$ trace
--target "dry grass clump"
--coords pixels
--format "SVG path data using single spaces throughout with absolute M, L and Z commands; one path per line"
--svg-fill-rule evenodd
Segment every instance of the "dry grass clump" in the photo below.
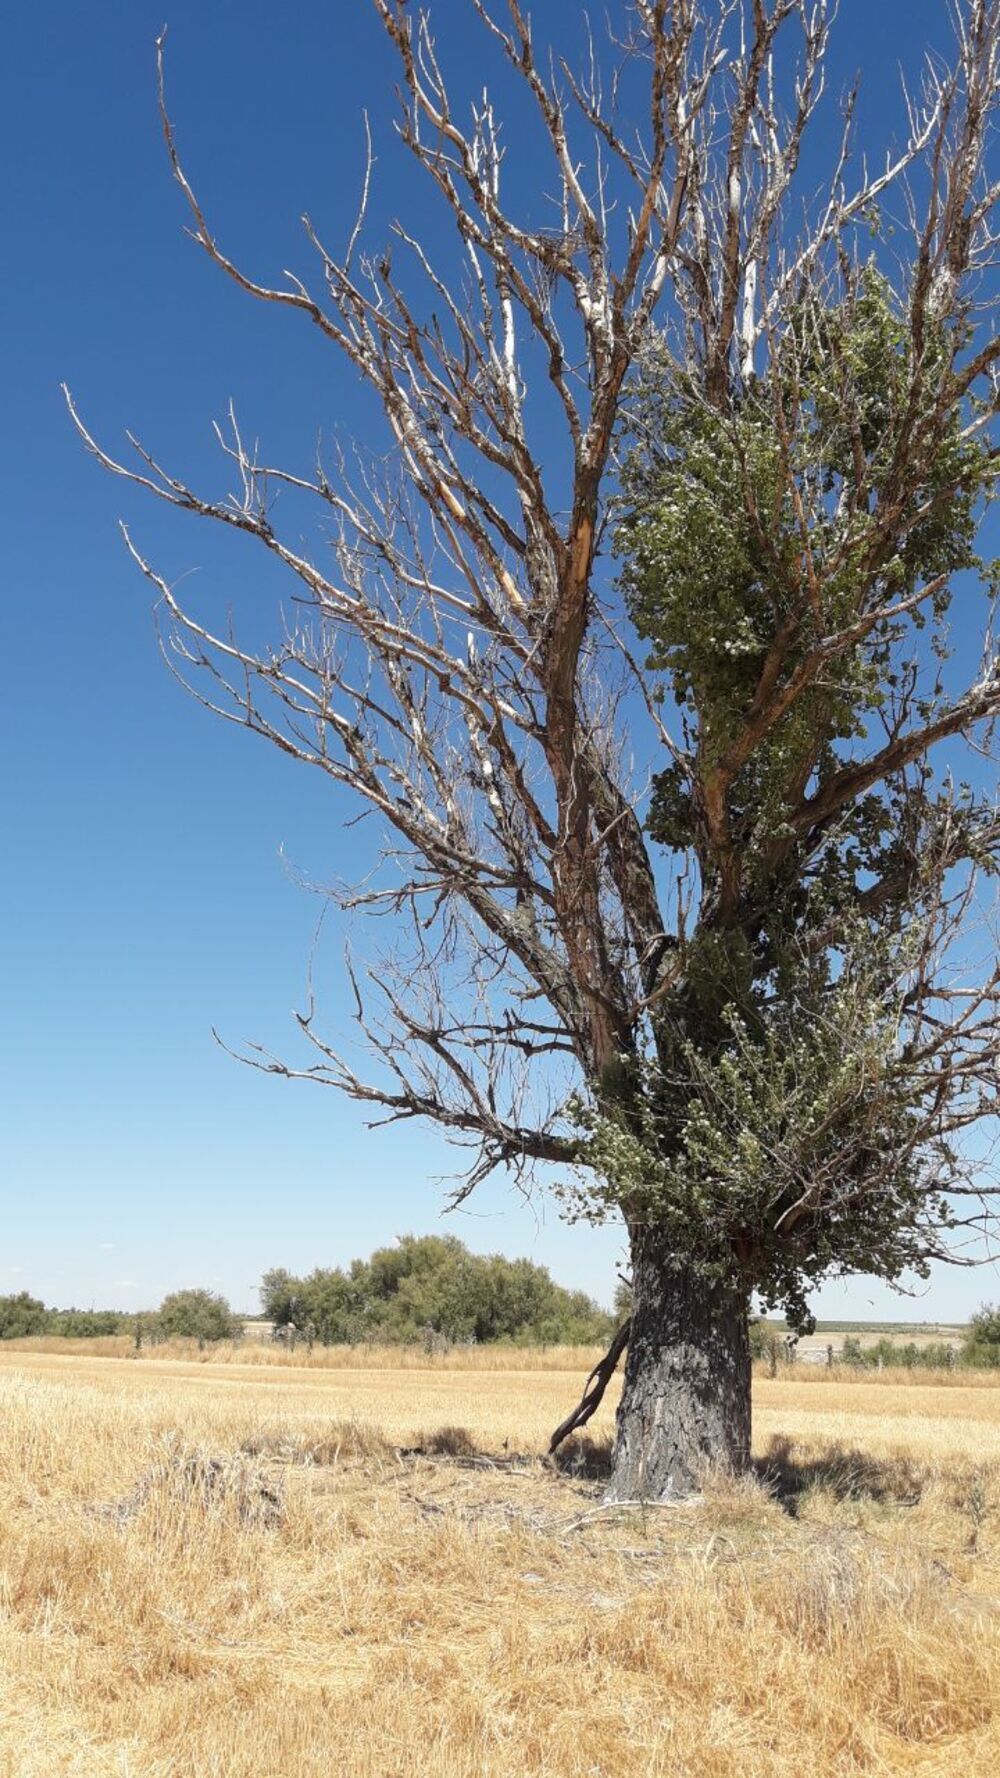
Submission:
M 385 1374 L 357 1380 L 354 1415 L 344 1418 L 335 1383 L 256 1382 L 126 1365 L 36 1368 L 29 1375 L 0 1368 L 0 1771 L 13 1778 L 321 1778 L 512 1778 L 871 1778 L 892 1773 L 984 1778 L 1000 1769 L 1000 1454 L 986 1448 L 996 1422 L 980 1421 L 978 1451 L 961 1416 L 940 1414 L 940 1398 L 906 1397 L 932 1411 L 893 1418 L 906 1436 L 878 1437 L 879 1417 L 821 1387 L 799 1408 L 795 1391 L 766 1390 L 768 1416 L 790 1403 L 784 1428 L 761 1435 L 759 1478 L 739 1484 L 707 1477 L 703 1497 L 683 1507 L 603 1508 L 596 1474 L 607 1459 L 607 1420 L 555 1470 L 535 1453 L 533 1389 L 556 1391 L 559 1379 L 520 1379 L 525 1416 L 515 1458 L 504 1451 L 510 1407 L 491 1423 L 482 1388 L 454 1378 L 405 1379 L 406 1411 Z M 387 1438 L 377 1418 L 385 1406 L 395 1430 Z
M 475 1457 L 477 1453 L 476 1444 L 467 1428 L 453 1425 L 445 1425 L 437 1428 L 420 1430 L 417 1435 L 413 1453 L 448 1457 L 458 1459 Z
M 393 1453 L 393 1448 L 377 1427 L 358 1421 L 333 1421 L 318 1435 L 309 1429 L 278 1425 L 254 1430 L 244 1439 L 241 1449 L 245 1454 L 270 1458 L 278 1463 L 336 1467 L 341 1459 L 388 1459 Z
M 164 1451 L 141 1476 L 126 1496 L 96 1509 L 122 1527 L 144 1512 L 159 1513 L 164 1505 L 190 1506 L 202 1514 L 235 1518 L 238 1525 L 276 1527 L 284 1518 L 284 1493 L 282 1480 L 244 1450 L 217 1454 L 187 1446 L 173 1435 L 166 1440 Z

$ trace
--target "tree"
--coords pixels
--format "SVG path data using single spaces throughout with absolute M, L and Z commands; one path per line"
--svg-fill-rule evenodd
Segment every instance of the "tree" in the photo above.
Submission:
M 283 1331 L 289 1329 L 300 1331 L 306 1327 L 309 1317 L 300 1281 L 296 1279 L 284 1268 L 276 1268 L 264 1273 L 259 1289 L 262 1314 L 276 1328 Z
M 187 1289 L 168 1294 L 161 1304 L 156 1317 L 157 1332 L 160 1338 L 194 1338 L 203 1343 L 237 1339 L 242 1334 L 242 1324 L 222 1295 L 203 1289 Z
M 48 1331 L 49 1313 L 42 1301 L 34 1298 L 26 1290 L 15 1294 L 0 1297 L 0 1339 L 15 1339 L 39 1335 Z
M 23 1290 L 19 1294 L 0 1297 L 0 1340 L 48 1335 L 70 1338 L 90 1338 L 119 1333 L 126 1318 L 118 1311 L 63 1309 L 50 1308 Z
M 347 1269 L 318 1269 L 302 1280 L 281 1271 L 268 1272 L 261 1283 L 261 1300 L 265 1315 L 279 1326 L 312 1333 L 325 1345 L 366 1339 L 386 1343 L 409 1343 L 433 1333 L 448 1339 L 485 1343 L 504 1340 L 526 1343 L 589 1343 L 609 1338 L 614 1323 L 585 1293 L 566 1291 L 554 1283 L 546 1268 L 527 1261 L 474 1255 L 455 1237 L 406 1235 L 394 1245 L 376 1250 L 367 1261 L 356 1258 Z
M 822 106 L 832 7 L 821 0 L 617 0 L 607 45 L 586 50 L 583 72 L 538 47 L 520 0 L 468 0 L 467 19 L 495 60 L 531 163 L 535 201 L 508 201 L 501 120 L 488 95 L 460 109 L 444 73 L 447 56 L 418 5 L 372 0 L 399 64 L 402 139 L 453 229 L 453 252 L 397 224 L 392 253 L 365 245 L 371 152 L 357 221 L 339 254 L 306 222 L 326 287 L 321 301 L 297 275 L 266 284 L 228 258 L 180 161 L 160 87 L 166 147 L 200 247 L 243 292 L 312 324 L 382 403 L 392 457 L 279 468 L 249 446 L 233 415 L 219 437 L 235 480 L 227 500 L 200 494 L 143 448 L 125 465 L 78 427 L 103 467 L 277 558 L 296 591 L 295 613 L 267 648 L 211 627 L 125 538 L 157 594 L 177 666 L 208 705 L 348 790 L 381 821 L 386 851 L 345 908 L 392 917 L 394 938 L 349 977 L 376 1070 L 363 1078 L 319 1029 L 311 998 L 300 1018 L 310 1063 L 251 1052 L 263 1070 L 333 1085 L 391 1119 L 428 1118 L 472 1151 L 459 1198 L 499 1165 L 521 1177 L 554 1165 L 571 1215 L 623 1217 L 631 1247 L 632 1312 L 590 1394 L 628 1341 L 611 1496 L 659 1496 L 692 1488 L 705 1462 L 749 1462 L 751 1292 L 805 1323 L 807 1289 L 830 1271 L 921 1269 L 986 1216 L 960 1135 L 995 1103 L 998 978 L 990 940 L 968 937 L 1000 839 L 992 795 L 951 782 L 965 755 L 977 776 L 1000 694 L 986 602 L 974 608 L 978 520 L 992 493 L 1000 342 L 995 327 L 996 199 L 983 163 L 996 109 L 1000 0 L 962 0 L 953 68 L 929 60 L 907 105 L 908 139 L 882 161 L 858 154 L 852 93 L 824 189 L 802 144 Z M 957 574 L 966 622 L 985 642 L 983 668 L 963 677 L 947 655 L 946 611 Z M 613 537 L 625 562 L 620 589 L 602 564 Z M 303 540 L 310 502 L 319 516 L 316 549 Z
M 970 1321 L 963 1340 L 961 1355 L 964 1364 L 985 1368 L 1000 1367 L 1000 1305 L 983 1304 Z
M 64 1310 L 51 1309 L 47 1311 L 49 1332 L 68 1338 L 85 1339 L 115 1335 L 127 1328 L 130 1318 L 118 1311 L 80 1310 L 71 1307 Z

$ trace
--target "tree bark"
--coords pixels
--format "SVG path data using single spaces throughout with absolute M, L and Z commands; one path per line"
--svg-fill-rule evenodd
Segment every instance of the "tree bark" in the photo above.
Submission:
M 749 1293 L 740 1287 L 711 1281 L 660 1247 L 645 1230 L 632 1243 L 633 1307 L 623 1391 L 618 1411 L 613 1471 L 607 1497 L 610 1501 L 679 1499 L 699 1488 L 707 1468 L 722 1468 L 738 1474 L 748 1469 L 750 1454 L 750 1400 Z

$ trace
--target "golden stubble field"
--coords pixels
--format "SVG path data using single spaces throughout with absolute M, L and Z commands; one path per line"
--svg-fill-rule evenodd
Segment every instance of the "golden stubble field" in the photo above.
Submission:
M 738 1778 L 897 1773 L 990 1778 L 1000 1769 L 1000 1387 L 980 1381 L 931 1385 L 793 1375 L 755 1384 L 755 1441 L 762 1477 L 742 1486 L 708 1478 L 700 1500 L 675 1508 L 600 1509 L 599 1449 L 573 1473 L 558 1473 L 540 1459 L 550 1429 L 576 1399 L 587 1355 L 455 1355 L 445 1360 L 351 1354 L 338 1365 L 153 1356 L 134 1358 L 0 1350 L 0 1775 L 9 1778 L 485 1778 Z M 598 1448 L 611 1430 L 611 1403 L 592 1428 Z

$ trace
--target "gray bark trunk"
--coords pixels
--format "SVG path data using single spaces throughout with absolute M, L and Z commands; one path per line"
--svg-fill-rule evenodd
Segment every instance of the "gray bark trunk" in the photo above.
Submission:
M 623 1391 L 618 1411 L 613 1471 L 607 1497 L 610 1501 L 678 1499 L 697 1490 L 708 1467 L 743 1473 L 750 1460 L 750 1396 L 749 1299 L 743 1289 L 707 1280 L 645 1238 L 633 1239 L 633 1307 Z

